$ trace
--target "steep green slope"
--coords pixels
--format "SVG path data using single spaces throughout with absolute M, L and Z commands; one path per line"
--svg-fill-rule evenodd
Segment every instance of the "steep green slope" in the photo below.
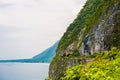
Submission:
M 118 54 L 116 59 L 115 60 L 118 64 L 119 64 L 119 60 L 118 62 L 116 61 L 119 57 L 120 58 L 119 54 L 120 42 L 120 0 L 87 0 L 87 1 L 84 7 L 80 12 L 75 20 L 71 23 L 66 32 L 65 32 L 58 45 L 57 52 L 56 51 L 57 55 L 54 58 L 50 65 L 49 76 L 52 80 L 60 80 L 62 76 L 63 78 L 61 79 L 66 80 L 79 80 L 80 76 L 83 75 L 83 77 L 88 74 L 87 73 L 90 70 L 92 72 L 91 70 L 95 68 L 90 68 L 87 70 L 85 75 L 85 73 L 80 74 L 79 72 L 83 72 L 80 70 L 84 70 L 83 64 L 84 65 L 90 65 L 86 63 L 92 62 L 91 63 L 91 65 L 96 65 L 96 67 L 104 67 L 103 65 L 96 64 L 94 63 L 98 63 L 97 60 L 97 58 L 96 53 L 100 53 L 102 55 L 101 51 L 109 51 L 113 48 L 115 47 L 118 49 L 113 50 L 112 52 L 114 55 L 114 51 L 113 53 L 114 50 L 117 55 Z M 104 64 L 108 58 L 104 59 L 104 55 L 99 57 Z M 70 69 L 70 71 L 69 73 L 69 69 L 66 74 L 66 71 L 67 69 L 72 67 L 73 66 L 79 65 L 80 63 L 80 66 Z M 111 55 L 111 57 L 113 57 L 115 56 L 110 54 L 111 52 L 107 52 L 106 54 L 105 52 L 106 57 L 110 57 L 108 56 Z M 109 59 L 110 65 L 108 66 L 111 66 L 111 65 L 115 66 L 114 61 L 110 61 Z M 92 80 L 90 79 L 88 77 L 87 80 Z M 89 74 L 91 75 L 94 73 L 91 73 Z M 82 79 L 82 80 L 86 80 L 87 79 Z M 108 67 L 106 65 L 105 68 Z M 96 73 L 95 71 L 95 75 L 97 75 Z M 120 65 L 116 66 L 119 67 L 119 66 Z M 74 70 L 72 71 L 71 71 L 72 69 Z M 72 76 L 73 78 L 73 79 L 71 78 Z M 117 74 L 118 75 L 119 71 Z M 75 73 L 74 71 L 75 69 Z
M 81 45 L 82 42 L 84 38 L 90 30 L 92 28 L 99 23 L 101 19 L 103 14 L 104 14 L 108 7 L 112 6 L 115 2 L 120 1 L 118 0 L 87 0 L 86 4 L 85 4 L 83 9 L 80 12 L 77 17 L 74 21 L 75 22 L 71 23 L 67 30 L 64 34 L 60 41 L 59 46 L 58 44 L 57 52 L 66 50 L 68 46 L 72 44 L 74 41 L 75 43 L 75 48 L 78 49 Z M 81 39 L 79 39 L 80 32 L 82 31 L 83 30 L 83 32 L 81 36 Z M 109 17 L 110 14 L 108 12 L 107 16 Z M 84 28 L 84 30 L 82 29 Z

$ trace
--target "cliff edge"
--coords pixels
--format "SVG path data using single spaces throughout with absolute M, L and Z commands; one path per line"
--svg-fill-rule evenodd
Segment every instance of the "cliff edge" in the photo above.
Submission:
M 49 72 L 49 77 L 53 80 L 60 80 L 61 78 L 62 77 L 66 75 L 66 70 L 71 67 L 76 65 L 81 64 L 85 65 L 89 62 L 91 62 L 95 59 L 92 57 L 86 57 L 104 51 L 108 51 L 112 49 L 113 47 L 120 48 L 120 0 L 87 0 L 86 4 L 85 4 L 83 9 L 80 12 L 75 20 L 71 23 L 66 32 L 65 32 L 58 45 L 57 52 L 56 56 L 55 56 L 50 65 Z

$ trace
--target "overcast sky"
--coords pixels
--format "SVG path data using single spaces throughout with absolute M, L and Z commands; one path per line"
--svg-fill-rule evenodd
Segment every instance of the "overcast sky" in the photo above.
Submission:
M 0 59 L 8 59 L 25 58 L 29 58 L 41 52 L 52 45 L 53 44 L 60 39 L 63 34 L 66 30 L 66 29 L 69 25 L 75 18 L 77 14 L 80 10 L 84 4 L 86 0 L 0 0 Z

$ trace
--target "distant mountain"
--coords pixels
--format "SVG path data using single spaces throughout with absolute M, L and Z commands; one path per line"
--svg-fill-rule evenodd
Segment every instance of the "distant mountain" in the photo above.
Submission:
M 33 57 L 32 60 L 38 62 L 51 62 L 53 57 L 56 55 L 56 49 L 58 45 L 58 41 L 59 42 L 58 40 L 54 45 L 47 49 L 41 53 Z
M 0 62 L 22 62 L 20 63 L 24 62 L 31 63 L 36 63 L 40 62 L 45 63 L 49 63 L 53 60 L 52 59 L 56 54 L 56 49 L 58 45 L 59 41 L 56 42 L 56 43 L 49 48 L 45 50 L 41 53 L 29 59 L 22 59 L 8 60 L 0 60 Z

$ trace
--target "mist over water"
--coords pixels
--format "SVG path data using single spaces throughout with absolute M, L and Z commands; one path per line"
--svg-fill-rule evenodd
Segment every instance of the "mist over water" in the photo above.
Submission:
M 48 76 L 49 64 L 45 63 L 0 63 L 0 80 L 43 80 Z

